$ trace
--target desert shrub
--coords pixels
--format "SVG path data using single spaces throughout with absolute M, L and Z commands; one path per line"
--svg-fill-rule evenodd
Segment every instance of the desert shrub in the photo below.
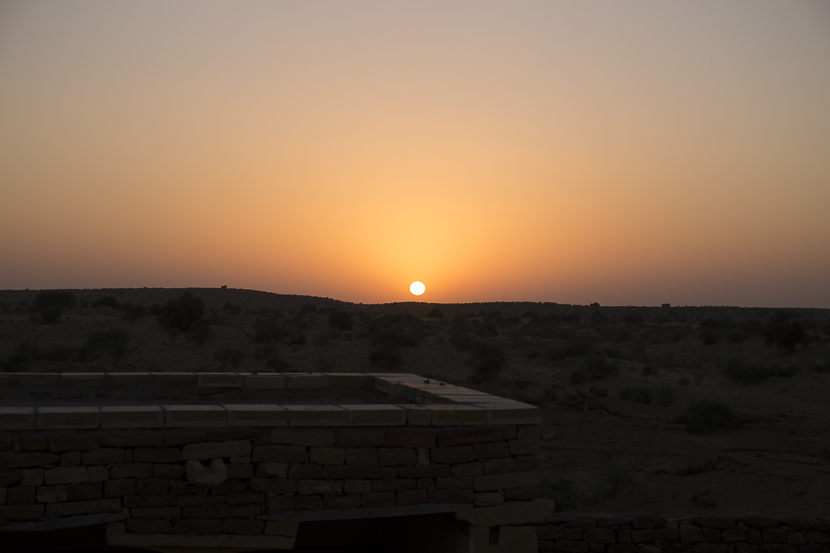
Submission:
M 821 373 L 830 373 L 830 361 L 820 362 L 822 361 L 817 361 L 810 370 Z
M 115 364 L 125 356 L 129 339 L 129 334 L 127 330 L 123 329 L 110 329 L 105 331 L 93 332 L 88 335 L 86 340 L 77 353 L 77 360 L 85 362 L 91 361 L 103 355 L 110 357 Z
M 204 320 L 204 304 L 202 300 L 194 295 L 188 290 L 182 296 L 177 299 L 170 299 L 162 310 L 158 317 L 158 322 L 161 326 L 187 332 L 197 327 L 207 324 Z
M 307 314 L 311 314 L 317 312 L 317 306 L 313 304 L 308 303 L 304 304 L 303 304 L 301 308 L 301 312 Z
M 540 496 L 554 501 L 555 505 L 555 512 L 561 512 L 575 510 L 577 506 L 575 498 L 575 487 L 572 479 L 561 477 L 557 480 L 552 480 L 542 479 L 540 487 Z
M 666 384 L 661 384 L 657 389 L 655 395 L 655 403 L 662 406 L 669 406 L 673 404 L 676 399 L 676 394 L 674 388 Z
M 659 374 L 657 370 L 654 366 L 650 365 L 644 365 L 641 370 L 642 375 L 647 376 L 651 376 Z
M 70 309 L 74 307 L 76 303 L 76 298 L 72 292 L 63 290 L 46 290 L 38 293 L 34 299 L 33 308 L 36 311 L 42 311 L 48 309 Z
M 380 365 L 390 370 L 395 370 L 402 362 L 402 358 L 400 350 L 398 346 L 395 342 L 382 342 L 374 346 L 369 353 L 369 359 L 371 364 L 376 365 Z
M 641 326 L 645 324 L 645 318 L 642 312 L 638 311 L 633 311 L 635 312 L 626 313 L 623 318 L 623 322 L 628 325 Z
M 607 357 L 596 355 L 588 355 L 581 364 L 580 369 L 588 374 L 590 380 L 600 380 L 609 376 L 615 375 L 619 373 L 619 367 L 615 364 L 609 362 Z
M 298 332 L 294 332 L 289 335 L 287 340 L 287 344 L 297 346 L 303 346 L 307 344 L 307 337 L 304 333 Z
M 554 347 L 548 354 L 548 359 L 551 361 L 557 361 L 572 357 L 578 357 L 592 352 L 593 349 L 590 344 L 578 341 L 572 341 Z
M 352 318 L 350 314 L 341 310 L 335 310 L 329 314 L 328 321 L 328 327 L 333 328 L 342 331 L 352 330 L 353 326 Z
M 579 370 L 575 370 L 570 373 L 569 380 L 570 385 L 579 385 L 584 383 L 588 381 L 588 375 L 585 371 Z
M 720 342 L 722 338 L 720 331 L 714 328 L 702 328 L 699 333 L 700 341 L 705 345 L 714 345 Z
M 591 324 L 596 325 L 605 325 L 609 323 L 609 317 L 600 310 L 596 309 L 591 312 L 590 319 Z
M 214 358 L 219 364 L 222 370 L 229 368 L 234 369 L 237 367 L 243 356 L 242 352 L 238 350 L 229 348 L 224 348 L 215 353 Z
M 497 375 L 503 367 L 505 362 L 505 355 L 501 344 L 497 342 L 484 341 L 480 341 L 473 346 L 471 354 L 476 363 L 475 372 L 478 377 L 493 377 Z
M 764 337 L 768 344 L 774 345 L 779 347 L 787 353 L 793 353 L 799 344 L 806 344 L 808 339 L 806 331 L 800 322 L 796 320 L 790 311 L 786 310 L 776 310 L 773 314 L 768 325 L 763 332 Z
M 224 306 L 220 309 L 227 315 L 236 315 L 242 313 L 242 307 L 234 305 L 227 301 Z
M 607 357 L 614 359 L 625 359 L 625 356 L 622 351 L 618 348 L 608 348 L 605 353 Z
M 675 353 L 672 351 L 666 351 L 660 358 L 659 363 L 661 367 L 667 369 L 673 367 L 675 363 Z
M 290 367 L 289 362 L 275 354 L 273 354 L 266 360 L 266 367 L 278 372 L 283 372 L 287 371 Z
M 731 358 L 727 361 L 724 371 L 725 376 L 732 382 L 739 382 L 745 385 L 757 384 L 774 377 L 781 377 L 786 378 L 794 376 L 798 373 L 798 367 L 794 366 L 766 366 L 759 364 L 748 364 L 743 362 L 737 358 Z
M 624 489 L 628 482 L 628 472 L 624 466 L 620 465 L 615 465 L 610 467 L 605 473 L 605 477 L 601 483 L 597 493 L 597 502 L 606 501 L 618 496 Z
M 690 406 L 682 416 L 678 418 L 678 422 L 684 425 L 687 431 L 696 434 L 701 434 L 712 433 L 737 427 L 739 424 L 739 420 L 733 409 L 727 405 L 717 400 L 702 400 L 700 401 L 692 402 Z
M 648 363 L 650 360 L 647 349 L 643 343 L 637 342 L 630 347 L 626 354 L 625 358 L 631 361 L 641 363 Z
M 287 336 L 287 331 L 276 319 L 269 317 L 255 320 L 253 333 L 250 338 L 254 343 L 269 343 L 273 341 L 280 340 Z
M 107 296 L 101 296 L 94 300 L 91 305 L 93 308 L 102 307 L 109 307 L 113 309 L 118 310 L 120 306 L 118 300 L 113 296 L 105 295 Z
M 133 321 L 138 319 L 147 315 L 147 310 L 141 305 L 134 305 L 130 302 L 121 305 L 122 319 L 129 321 Z
M 690 383 L 688 377 L 683 376 L 678 379 L 678 384 L 682 386 L 688 386 Z
M 443 318 L 444 316 L 443 312 L 439 309 L 435 307 L 428 312 L 427 317 L 430 318 Z
M 452 329 L 449 336 L 449 343 L 458 350 L 464 352 L 468 351 L 473 347 L 474 340 L 466 328 L 458 327 Z
M 824 335 L 826 335 L 830 336 L 830 321 L 827 321 L 822 327 L 822 331 Z
M 652 394 L 650 390 L 643 388 L 626 388 L 620 391 L 619 396 L 620 399 L 647 404 L 652 403 Z
M 53 362 L 63 362 L 71 360 L 76 355 L 75 351 L 71 348 L 56 345 L 52 345 L 42 353 L 42 359 Z

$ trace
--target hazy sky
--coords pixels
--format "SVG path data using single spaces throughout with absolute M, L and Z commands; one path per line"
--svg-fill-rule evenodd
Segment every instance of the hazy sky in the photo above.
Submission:
M 724 305 L 830 307 L 830 1 L 465 1 L 369 2 L 51 1 L 0 1 L 0 288 L 184 287 L 221 285 L 366 302 L 410 301 L 409 283 L 419 279 L 428 286 L 422 301 L 450 302 L 518 300 L 619 305 Z

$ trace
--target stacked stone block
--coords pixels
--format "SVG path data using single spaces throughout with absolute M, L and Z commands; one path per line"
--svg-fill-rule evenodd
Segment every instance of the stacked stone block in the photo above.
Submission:
M 698 517 L 687 519 L 669 520 L 654 516 L 616 516 L 608 514 L 579 515 L 563 513 L 553 517 L 537 528 L 539 551 L 615 553 L 830 553 L 830 520 L 787 518 L 776 519 L 756 516 L 722 517 Z

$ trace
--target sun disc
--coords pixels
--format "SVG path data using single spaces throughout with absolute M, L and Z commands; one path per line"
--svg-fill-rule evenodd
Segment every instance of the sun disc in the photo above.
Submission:
M 418 296 L 422 295 L 425 291 L 425 285 L 419 281 L 414 281 L 410 286 L 410 292 L 414 295 Z

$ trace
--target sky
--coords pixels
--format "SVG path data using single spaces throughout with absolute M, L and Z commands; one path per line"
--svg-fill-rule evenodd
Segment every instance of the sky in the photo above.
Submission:
M 364 303 L 414 300 L 408 284 L 420 279 L 427 289 L 417 300 L 432 302 L 525 301 L 613 305 L 717 305 L 830 308 L 830 3 L 825 1 L 733 0 L 600 2 L 596 1 L 317 1 L 287 2 L 0 0 L 0 289 L 159 287 L 230 287 L 319 296 Z

